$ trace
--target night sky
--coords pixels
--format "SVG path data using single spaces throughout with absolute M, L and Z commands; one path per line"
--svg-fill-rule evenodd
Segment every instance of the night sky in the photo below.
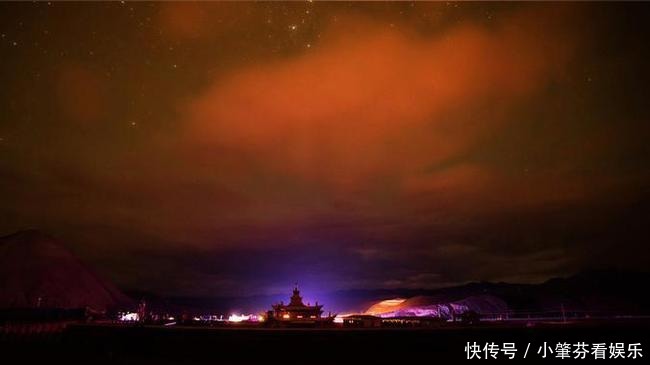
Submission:
M 535 282 L 588 269 L 614 267 L 637 270 L 650 266 L 648 234 L 650 223 L 650 131 L 649 116 L 650 4 L 346 3 L 42 3 L 0 3 L 0 235 L 31 228 L 50 233 L 121 288 L 170 295 L 217 296 L 286 292 L 295 281 L 311 292 L 360 288 L 433 288 L 478 280 Z

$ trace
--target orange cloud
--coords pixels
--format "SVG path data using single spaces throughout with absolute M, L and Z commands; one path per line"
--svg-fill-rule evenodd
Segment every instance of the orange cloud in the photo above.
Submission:
M 535 14 L 526 12 L 514 15 L 493 28 L 471 24 L 461 24 L 433 37 L 423 37 L 413 33 L 357 19 L 337 23 L 315 48 L 293 59 L 280 60 L 246 68 L 215 81 L 187 106 L 189 133 L 193 144 L 224 147 L 256 155 L 272 168 L 307 179 L 323 181 L 337 187 L 352 187 L 373 177 L 410 175 L 463 153 L 481 136 L 500 125 L 510 107 L 531 96 L 561 72 L 571 54 L 570 40 L 554 26 L 558 14 Z

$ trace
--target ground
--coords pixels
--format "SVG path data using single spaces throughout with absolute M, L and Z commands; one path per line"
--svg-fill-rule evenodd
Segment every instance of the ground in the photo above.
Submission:
M 521 324 L 494 325 L 484 324 L 479 326 L 427 329 L 262 329 L 239 328 L 233 329 L 75 325 L 60 334 L 37 338 L 12 339 L 5 337 L 0 343 L 4 358 L 14 358 L 22 364 L 44 362 L 94 364 L 265 364 L 273 363 L 292 364 L 345 364 L 349 363 L 376 364 L 432 363 L 441 360 L 467 360 L 466 343 L 478 344 L 494 343 L 501 348 L 504 342 L 514 342 L 517 349 L 517 358 L 521 358 L 530 342 L 527 361 L 555 361 L 555 353 L 550 353 L 543 360 L 537 350 L 545 343 L 554 348 L 557 343 L 623 343 L 627 346 L 632 343 L 641 343 L 641 349 L 649 343 L 649 321 L 636 319 L 574 324 L 538 324 L 532 328 Z M 499 352 L 498 358 L 505 360 L 504 352 Z M 480 352 L 482 360 L 485 352 Z

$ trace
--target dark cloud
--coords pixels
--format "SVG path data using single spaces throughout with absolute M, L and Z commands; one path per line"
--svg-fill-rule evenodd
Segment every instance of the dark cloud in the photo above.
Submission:
M 535 281 L 588 268 L 611 266 L 643 268 L 649 264 L 643 229 L 648 224 L 648 130 L 646 104 L 649 8 L 647 4 L 623 4 L 237 3 L 101 3 L 91 4 L 0 4 L 0 83 L 0 230 L 5 233 L 36 227 L 54 234 L 124 287 L 167 294 L 218 295 L 279 292 L 296 280 L 316 291 L 366 287 L 435 287 L 475 280 Z

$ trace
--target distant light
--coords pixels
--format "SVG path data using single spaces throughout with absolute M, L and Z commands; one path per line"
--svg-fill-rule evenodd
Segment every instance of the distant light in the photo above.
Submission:
M 251 319 L 251 315 L 242 315 L 232 314 L 228 317 L 228 321 L 230 322 L 239 323 L 237 322 L 247 321 Z
M 404 302 L 406 300 L 404 299 L 398 298 L 396 299 L 391 299 L 382 301 L 379 303 L 380 305 L 391 306 L 395 306 L 400 304 Z
M 124 321 L 128 322 L 133 321 L 138 321 L 139 319 L 139 314 L 135 312 L 127 312 L 120 315 L 120 321 Z
M 288 314 L 284 314 L 282 317 L 282 318 L 287 319 L 291 318 L 290 317 L 290 315 Z
M 304 317 L 302 315 L 298 315 L 297 318 L 300 319 Z
M 376 315 L 382 314 L 387 312 L 391 312 L 397 309 L 397 307 L 406 301 L 406 299 L 400 298 L 390 299 L 384 300 L 378 303 L 373 305 L 367 310 L 365 314 Z

